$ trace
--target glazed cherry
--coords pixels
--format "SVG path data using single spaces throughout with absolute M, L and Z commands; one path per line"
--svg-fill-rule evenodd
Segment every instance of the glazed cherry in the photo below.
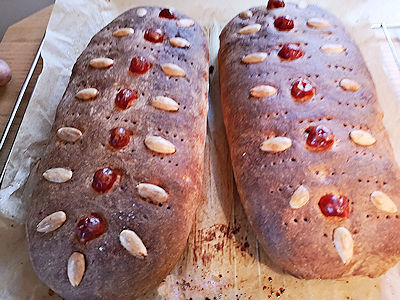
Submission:
M 294 28 L 294 23 L 293 19 L 289 16 L 281 16 L 277 18 L 276 18 L 274 22 L 274 26 L 275 26 L 277 30 L 282 31 L 289 31 Z
M 327 194 L 322 197 L 321 197 L 319 202 L 319 206 L 323 214 L 328 217 L 335 216 L 343 218 L 347 218 L 349 215 L 349 199 L 344 196 L 337 196 L 333 194 Z
M 164 34 L 162 30 L 160 29 L 149 29 L 145 31 L 144 37 L 145 39 L 150 42 L 155 43 L 162 43 L 164 40 Z
M 151 63 L 145 58 L 141 56 L 136 56 L 138 57 L 133 57 L 130 64 L 129 71 L 133 73 L 134 74 L 143 74 L 147 72 L 152 66 L 152 63 Z
M 307 145 L 311 150 L 316 151 L 322 151 L 327 150 L 332 147 L 332 146 L 334 142 L 334 136 L 330 129 L 327 128 L 321 125 L 317 126 L 312 126 L 307 129 L 306 132 L 308 132 L 308 136 L 306 142 Z
M 105 231 L 105 223 L 101 216 L 95 213 L 92 213 L 92 214 L 82 217 L 78 222 L 76 226 L 75 232 L 78 239 L 81 244 L 86 244 L 87 242 L 96 238 L 103 234 Z
M 300 48 L 298 44 L 292 43 L 286 43 L 286 45 L 285 43 L 279 52 L 278 51 L 278 56 L 283 59 L 286 60 L 291 61 L 299 58 L 302 57 L 303 53 L 302 49 Z
M 93 189 L 97 191 L 97 192 L 104 193 L 111 189 L 117 178 L 117 174 L 110 168 L 107 167 L 96 171 L 94 175 L 92 185 Z
M 166 8 L 166 9 L 161 10 L 159 14 L 159 17 L 170 19 L 176 19 L 176 17 L 174 13 L 171 9 Z
M 285 7 L 285 2 L 282 0 L 269 0 L 268 2 L 267 9 L 273 9 L 278 8 Z
M 311 82 L 307 79 L 300 79 L 296 81 L 295 81 L 291 89 L 291 94 L 295 101 L 302 102 L 309 100 L 314 96 L 314 88 Z
M 124 147 L 129 144 L 130 138 L 130 134 L 128 131 L 121 127 L 119 127 L 112 129 L 111 132 L 109 143 L 113 148 L 119 149 Z
M 126 109 L 130 106 L 133 101 L 137 99 L 137 95 L 136 92 L 129 89 L 124 88 L 119 91 L 116 96 L 115 101 L 116 106 L 117 106 L 122 109 Z

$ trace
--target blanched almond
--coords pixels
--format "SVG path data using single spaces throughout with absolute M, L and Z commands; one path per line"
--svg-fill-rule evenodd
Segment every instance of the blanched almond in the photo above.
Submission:
M 185 39 L 184 39 L 180 37 L 175 37 L 170 39 L 170 44 L 175 47 L 184 48 L 189 48 L 190 46 L 190 42 Z
M 239 30 L 238 33 L 239 34 L 245 35 L 252 34 L 259 32 L 261 28 L 261 25 L 256 23 L 255 24 L 251 24 L 244 27 Z
M 266 140 L 260 145 L 260 149 L 263 151 L 268 152 L 272 152 L 276 153 L 277 152 L 281 152 L 286 150 L 292 146 L 292 142 L 290 138 L 284 137 L 274 137 Z
M 352 132 L 351 130 L 350 136 L 351 140 L 355 143 L 362 146 L 368 146 L 373 145 L 376 141 L 376 140 L 369 132 L 362 130 L 353 130 Z
M 310 18 L 309 20 L 308 18 L 307 25 L 310 27 L 322 29 L 320 28 L 326 28 L 330 27 L 330 23 L 326 20 L 321 18 Z
M 103 69 L 108 68 L 112 66 L 114 62 L 112 59 L 105 57 L 98 57 L 100 58 L 95 58 L 90 61 L 90 66 L 97 69 Z
M 137 189 L 140 196 L 146 199 L 148 199 L 158 204 L 162 204 L 166 202 L 168 197 L 168 193 L 162 188 L 156 185 L 147 183 L 141 183 L 137 185 Z
M 240 18 L 244 19 L 248 19 L 252 17 L 253 15 L 253 13 L 249 10 L 245 10 L 247 11 L 243 11 L 239 14 Z
M 83 277 L 85 270 L 85 259 L 83 254 L 78 252 L 74 252 L 70 257 L 68 261 L 67 270 L 67 272 L 68 278 L 72 286 L 75 287 L 79 285 Z
M 43 173 L 43 176 L 47 181 L 57 183 L 64 183 L 68 181 L 72 178 L 72 171 L 68 169 L 64 168 L 53 168 L 49 169 Z
M 338 54 L 343 52 L 345 49 L 345 47 L 343 45 L 339 44 L 326 44 L 320 47 L 321 51 L 328 53 Z
M 353 80 L 345 78 L 340 81 L 340 86 L 344 89 L 342 90 L 351 91 L 356 91 L 360 88 L 360 84 L 357 82 Z
M 146 145 L 148 149 L 152 150 L 152 151 L 164 154 L 171 154 L 175 153 L 176 149 L 174 145 L 172 143 L 165 139 L 159 136 L 147 136 L 145 139 L 145 145 Z
M 152 106 L 156 108 L 161 110 L 173 112 L 174 111 L 178 111 L 179 109 L 179 104 L 171 98 L 162 96 L 156 96 L 152 101 Z
M 145 246 L 140 238 L 134 231 L 130 230 L 123 230 L 120 234 L 119 238 L 121 244 L 128 252 L 136 257 L 143 259 L 147 256 L 147 250 Z
M 93 88 L 86 88 L 81 90 L 76 94 L 76 98 L 80 99 L 81 100 L 89 100 L 93 99 L 97 97 L 99 92 L 98 91 L 97 89 Z
M 193 20 L 191 19 L 181 19 L 177 21 L 177 26 L 182 27 L 190 27 L 194 25 L 195 24 Z
M 122 28 L 118 29 L 115 31 L 114 31 L 112 35 L 115 37 L 122 37 L 130 35 L 134 33 L 134 29 L 133 28 L 125 27 L 127 28 Z
M 137 16 L 142 17 L 143 17 L 147 14 L 147 10 L 144 8 L 138 8 L 136 14 L 137 12 Z
M 247 64 L 258 63 L 265 61 L 268 55 L 267 53 L 263 52 L 255 52 L 257 53 L 252 53 L 247 55 L 242 58 L 242 62 Z
M 354 244 L 352 236 L 350 232 L 344 227 L 339 227 L 334 230 L 333 239 L 334 237 L 334 245 L 341 259 L 344 264 L 348 263 L 351 259 L 353 255 L 353 250 Z
M 302 185 L 300 185 L 293 194 L 290 200 L 289 204 L 291 208 L 296 209 L 300 208 L 306 204 L 309 200 L 310 197 L 309 192 L 306 186 Z
M 258 98 L 267 97 L 269 97 L 274 95 L 277 93 L 277 89 L 275 87 L 268 85 L 260 85 L 251 89 L 250 92 L 251 96 Z
M 397 207 L 396 205 L 391 199 L 388 195 L 380 191 L 373 191 L 375 192 L 371 193 L 370 198 L 371 201 L 379 210 L 391 213 L 396 213 L 397 211 Z
M 57 130 L 57 137 L 64 141 L 69 142 L 75 142 L 82 138 L 82 133 L 79 129 L 72 127 L 62 127 Z
M 66 220 L 66 216 L 65 212 L 61 211 L 57 211 L 47 216 L 40 221 L 37 225 L 37 231 L 39 232 L 46 233 L 51 232 L 59 228 Z
M 186 76 L 186 74 L 184 70 L 180 67 L 175 64 L 170 63 L 166 63 L 166 64 L 161 65 L 161 67 L 163 71 L 167 76 L 184 77 Z

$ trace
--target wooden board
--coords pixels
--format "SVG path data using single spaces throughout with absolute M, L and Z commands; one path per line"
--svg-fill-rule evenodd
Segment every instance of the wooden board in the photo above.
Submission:
M 12 80 L 4 87 L 0 87 L 0 133 L 2 133 L 7 123 L 19 93 L 36 53 L 46 29 L 53 7 L 53 4 L 9 27 L 6 32 L 0 44 L 0 58 L 6 61 L 12 70 L 13 74 Z M 13 141 L 27 104 L 29 100 L 38 76 L 41 71 L 42 65 L 41 60 L 38 65 L 27 89 L 20 109 L 18 113 L 4 149 L 0 154 L 0 168 L 3 165 Z

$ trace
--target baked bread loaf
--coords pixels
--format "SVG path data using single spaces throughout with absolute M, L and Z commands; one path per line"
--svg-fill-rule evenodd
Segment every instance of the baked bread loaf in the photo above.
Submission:
M 249 220 L 261 244 L 273 261 L 284 270 L 300 278 L 338 278 L 359 275 L 375 277 L 384 273 L 400 259 L 400 220 L 397 212 L 400 202 L 398 190 L 400 175 L 387 134 L 381 120 L 383 115 L 379 106 L 373 81 L 358 48 L 335 17 L 314 5 L 303 8 L 277 0 L 270 0 L 268 7 L 256 7 L 242 13 L 229 22 L 220 35 L 219 65 L 223 113 L 238 192 Z
M 206 129 L 208 81 L 208 48 L 204 32 L 198 24 L 180 13 L 156 7 L 133 8 L 118 17 L 94 36 L 75 64 L 68 86 L 58 108 L 48 144 L 38 170 L 40 179 L 33 193 L 27 224 L 30 255 L 34 268 L 41 280 L 62 297 L 68 299 L 132 299 L 154 287 L 170 272 L 184 250 L 195 212 L 200 199 Z

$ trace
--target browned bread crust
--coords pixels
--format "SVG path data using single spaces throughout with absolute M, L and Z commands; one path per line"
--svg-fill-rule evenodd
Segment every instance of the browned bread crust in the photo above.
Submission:
M 158 283 L 169 273 L 183 252 L 200 197 L 206 129 L 208 78 L 208 47 L 202 28 L 196 23 L 188 22 L 179 27 L 177 21 L 188 18 L 175 11 L 176 19 L 159 18 L 160 7 L 143 7 L 147 12 L 145 16 L 137 16 L 145 10 L 134 8 L 121 15 L 94 36 L 75 64 L 69 84 L 59 105 L 47 148 L 42 158 L 38 172 L 39 182 L 33 193 L 27 224 L 27 232 L 32 263 L 39 277 L 52 289 L 66 299 L 131 299 L 147 291 Z M 89 213 L 97 213 L 105 219 L 106 231 L 99 237 L 81 245 L 77 238 L 74 230 L 79 219 Z M 91 187 L 95 171 L 108 166 L 118 171 L 119 176 L 109 192 L 98 193 Z M 131 254 L 121 245 L 119 237 L 124 228 L 134 231 L 147 249 L 147 256 L 139 258 Z M 83 278 L 76 287 L 71 286 L 67 274 L 67 263 L 73 251 L 84 254 L 85 267 Z M 137 187 L 138 183 L 149 183 L 160 186 L 168 195 L 166 202 L 158 205 L 140 196 Z M 57 211 L 65 212 L 67 220 L 59 228 L 48 233 L 37 232 L 37 225 L 43 218 Z M 148 135 L 161 136 L 173 144 L 177 150 L 172 154 L 162 154 L 149 150 L 144 142 Z M 115 127 L 123 127 L 132 133 L 129 144 L 119 151 L 109 146 L 110 132 Z M 114 100 L 120 88 L 136 89 L 138 97 L 127 110 L 116 109 Z M 55 183 L 45 180 L 40 174 L 54 167 L 71 169 L 73 173 L 71 180 L 64 183 Z M 135 75 L 129 72 L 130 60 L 136 56 L 142 56 L 152 63 L 152 68 L 144 75 Z M 174 99 L 179 105 L 179 111 L 170 112 L 152 107 L 152 99 L 158 96 L 165 96 Z M 75 127 L 83 133 L 83 137 L 74 143 L 62 141 L 57 135 L 58 129 L 65 126 Z M 164 30 L 165 36 L 163 43 L 152 43 L 144 39 L 144 31 L 151 28 Z M 167 76 L 161 69 L 161 64 L 174 63 L 185 71 L 186 77 Z M 113 58 L 113 65 L 103 70 L 89 66 L 91 60 L 100 57 Z M 79 100 L 76 96 L 77 92 L 85 88 L 95 88 L 100 92 L 94 100 Z M 180 37 L 190 42 L 190 48 L 172 47 L 169 38 Z M 120 28 L 132 28 L 134 32 L 127 30 L 129 35 L 118 37 L 112 34 Z
M 312 6 L 302 9 L 287 2 L 286 7 L 268 10 L 264 7 L 253 8 L 230 21 L 220 35 L 221 45 L 219 53 L 220 78 L 223 112 L 237 187 L 245 210 L 258 239 L 269 255 L 282 269 L 300 278 L 336 278 L 360 275 L 375 277 L 384 273 L 400 259 L 400 219 L 392 204 L 400 205 L 398 187 L 400 182 L 399 172 L 387 134 L 381 120 L 383 115 L 378 104 L 374 84 L 359 50 L 336 17 L 317 7 Z M 306 147 L 307 129 L 312 125 L 322 125 L 327 127 L 335 134 L 335 144 L 328 151 L 313 152 Z M 320 198 L 329 192 L 349 198 L 350 209 L 348 218 L 323 216 L 319 204 Z M 304 102 L 295 102 L 291 95 L 291 85 L 299 78 L 309 79 L 316 88 L 316 94 L 312 99 Z M 275 153 L 262 151 L 259 144 L 274 136 L 283 136 L 291 139 L 291 146 L 284 151 Z M 283 43 L 299 43 L 305 54 L 301 58 L 291 61 L 282 61 L 277 54 Z M 341 254 L 348 257 L 343 263 L 335 247 L 334 232 L 340 226 L 349 231 L 345 242 L 347 254 L 342 250 Z M 309 191 L 309 201 L 300 208 L 292 208 L 289 204 L 292 196 L 301 184 Z M 361 129 L 372 134 L 376 141 L 372 146 L 357 145 L 350 137 L 350 132 Z M 383 191 L 393 202 L 386 198 L 386 205 L 393 206 L 390 212 L 380 210 L 369 200 L 373 191 Z M 290 15 L 294 21 L 294 28 L 289 31 L 277 31 L 274 25 L 275 17 Z M 277 94 L 259 98 L 250 95 L 250 90 L 259 85 L 269 85 L 277 88 Z M 255 52 L 267 52 L 267 58 L 263 62 L 251 64 L 241 63 L 242 57 Z M 340 81 L 345 78 L 359 82 L 360 88 L 356 91 L 346 91 L 340 85 Z M 326 28 L 317 28 L 307 25 L 308 20 L 315 17 L 325 19 L 330 25 Z M 346 49 L 340 53 L 325 53 L 321 47 L 326 44 L 341 44 Z M 252 34 L 237 34 L 245 25 L 259 23 L 262 29 Z M 350 249 L 352 239 L 354 245 L 352 256 Z M 337 236 L 336 244 L 341 242 Z

